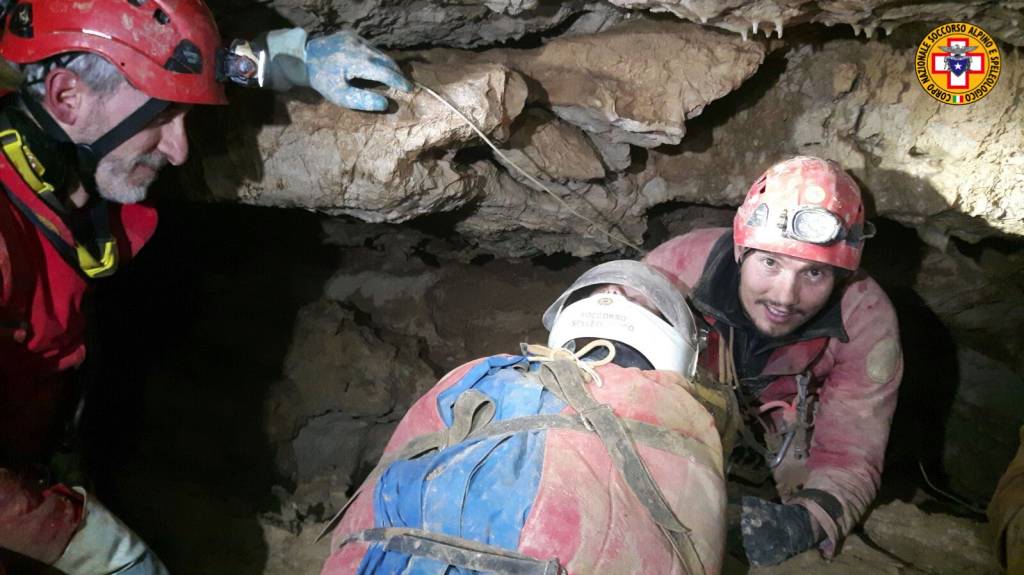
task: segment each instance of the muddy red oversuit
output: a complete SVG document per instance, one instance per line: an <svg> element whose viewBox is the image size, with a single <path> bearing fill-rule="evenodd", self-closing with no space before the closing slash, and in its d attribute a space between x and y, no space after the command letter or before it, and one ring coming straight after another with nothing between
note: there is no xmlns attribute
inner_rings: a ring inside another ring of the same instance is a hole
<svg viewBox="0 0 1024 575"><path fill-rule="evenodd" d="M828 536L820 547L828 557L861 518L876 495L882 471L885 450L903 368L897 321L893 306L879 285L860 270L839 287L827 306L794 333L778 338L761 337L743 312L739 299L739 272L730 229L700 229L665 242L648 255L645 260L691 288L694 305L714 327L700 362L703 368L718 373L720 340L733 332L733 352L741 387L751 391L762 404L775 401L792 402L797 394L796 375L809 373L811 396L816 398L816 411L808 446L792 445L781 465L774 470L776 485L784 502L804 505Z"/></svg>
<svg viewBox="0 0 1024 575"><path fill-rule="evenodd" d="M66 262L44 234L15 203L19 202L52 225L56 234L72 242L70 229L20 177L6 156L0 153L0 183L5 189L0 195L0 546L50 565L62 554L82 517L81 496L62 486L45 488L18 476L11 466L44 457L60 424L58 412L68 398L68 373L85 360L85 316L81 305L91 287L83 273ZM122 264L135 254L150 238L158 222L154 208L142 205L110 206L110 223Z"/></svg>

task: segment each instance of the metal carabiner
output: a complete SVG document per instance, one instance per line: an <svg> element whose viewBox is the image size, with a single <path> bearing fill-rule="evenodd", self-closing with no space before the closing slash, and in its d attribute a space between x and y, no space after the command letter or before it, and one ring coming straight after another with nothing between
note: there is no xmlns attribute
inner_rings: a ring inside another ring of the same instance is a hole
<svg viewBox="0 0 1024 575"><path fill-rule="evenodd" d="M796 415L795 421L789 424L783 437L783 441L777 452L773 453L765 447L764 453L767 465L771 470L780 465L791 446L799 429L807 424L807 409L810 375L806 372L796 376L797 388L797 395L795 403Z"/></svg>

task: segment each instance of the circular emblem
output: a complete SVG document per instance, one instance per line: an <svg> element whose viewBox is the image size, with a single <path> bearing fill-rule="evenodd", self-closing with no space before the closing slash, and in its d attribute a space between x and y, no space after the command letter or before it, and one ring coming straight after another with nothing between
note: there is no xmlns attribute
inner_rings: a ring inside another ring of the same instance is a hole
<svg viewBox="0 0 1024 575"><path fill-rule="evenodd" d="M614 302L613 298L607 297L602 297L597 300L598 305L606 306L608 305L612 305Z"/></svg>
<svg viewBox="0 0 1024 575"><path fill-rule="evenodd" d="M974 103L988 95L996 85L1001 69L1001 58L997 43L989 34L979 27L968 23L954 22L940 25L928 33L919 45L915 55L915 72L920 85L930 96L942 103L953 105L964 105Z"/></svg>

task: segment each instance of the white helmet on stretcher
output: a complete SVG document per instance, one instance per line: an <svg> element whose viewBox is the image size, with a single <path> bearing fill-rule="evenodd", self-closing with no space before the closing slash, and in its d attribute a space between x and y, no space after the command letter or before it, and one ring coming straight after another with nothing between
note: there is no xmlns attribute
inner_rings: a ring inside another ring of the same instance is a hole
<svg viewBox="0 0 1024 575"><path fill-rule="evenodd" d="M599 265L585 272L548 308L543 317L544 326L549 330L548 347L559 348L578 338L595 338L612 340L628 345L643 355L655 369L673 371L690 378L695 374L698 354L698 334L695 319L683 296L668 278L656 269L638 261L618 260ZM579 290L606 284L626 287L627 294L611 293L591 293L578 299L573 297ZM636 301L644 299L656 313Z"/></svg>

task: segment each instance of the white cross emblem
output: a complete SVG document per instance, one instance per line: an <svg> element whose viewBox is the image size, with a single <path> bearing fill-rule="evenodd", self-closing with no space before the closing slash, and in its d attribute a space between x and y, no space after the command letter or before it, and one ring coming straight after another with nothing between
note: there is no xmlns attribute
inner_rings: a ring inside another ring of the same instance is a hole
<svg viewBox="0 0 1024 575"><path fill-rule="evenodd" d="M945 74L947 80L947 89L963 89L969 87L969 78L971 73L982 73L984 69L984 52L970 52L963 54L968 58L950 58L943 54L932 54L932 74ZM950 47L968 47L968 39L949 39L946 45Z"/></svg>

